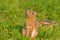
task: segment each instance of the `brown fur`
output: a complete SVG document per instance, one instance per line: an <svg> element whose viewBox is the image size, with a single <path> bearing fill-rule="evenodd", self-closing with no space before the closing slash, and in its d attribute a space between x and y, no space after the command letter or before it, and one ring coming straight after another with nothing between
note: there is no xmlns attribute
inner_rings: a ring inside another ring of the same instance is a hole
<svg viewBox="0 0 60 40"><path fill-rule="evenodd" d="M35 36L33 35L33 37L32 37L32 34L35 34L35 32L37 32L37 25L36 25L36 13L31 8L28 8L25 13L26 14L25 31L22 31L22 35L26 36L25 35L34 38ZM37 33L36 33L36 36L37 36ZM24 30L24 29L23 30ZM34 33L33 32L34 32Z"/></svg>
<svg viewBox="0 0 60 40"><path fill-rule="evenodd" d="M48 20L41 20L43 21L39 21L39 24L43 26L48 26L52 25L53 26L57 24L56 21Z"/></svg>
<svg viewBox="0 0 60 40"><path fill-rule="evenodd" d="M23 28L22 33L23 38L25 35L26 37L26 32L25 28Z"/></svg>
<svg viewBox="0 0 60 40"><path fill-rule="evenodd" d="M38 34L38 33L36 28L35 27L32 31L31 38L35 38Z"/></svg>

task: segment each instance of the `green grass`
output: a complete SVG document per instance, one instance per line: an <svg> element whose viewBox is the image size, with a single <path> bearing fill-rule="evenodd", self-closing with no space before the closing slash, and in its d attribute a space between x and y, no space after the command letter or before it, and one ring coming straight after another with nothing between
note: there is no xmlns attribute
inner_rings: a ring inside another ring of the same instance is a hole
<svg viewBox="0 0 60 40"><path fill-rule="evenodd" d="M55 20L58 24L58 26L54 26L53 28L45 27L47 26L42 27L39 27L38 32L38 36L32 40L41 40L39 39L44 40L60 40L60 0L0 0L0 40L30 40L30 38L26 37L22 37L21 33L22 29L24 26L25 20L25 16L24 12L26 9L26 8L30 7L36 12L38 16L37 15L37 20L42 20L46 19L51 20Z"/></svg>

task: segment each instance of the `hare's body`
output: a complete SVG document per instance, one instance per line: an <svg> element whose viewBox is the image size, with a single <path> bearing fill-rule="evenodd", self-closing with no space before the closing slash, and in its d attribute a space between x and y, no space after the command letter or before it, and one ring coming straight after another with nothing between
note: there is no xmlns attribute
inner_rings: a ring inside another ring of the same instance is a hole
<svg viewBox="0 0 60 40"><path fill-rule="evenodd" d="M37 30L36 21L36 13L30 8L28 9L27 9L25 13L26 15L26 19L25 26L26 36L28 36L32 37L32 34L35 34L35 31L37 31L36 28ZM37 36L37 35L36 34L36 36Z"/></svg>

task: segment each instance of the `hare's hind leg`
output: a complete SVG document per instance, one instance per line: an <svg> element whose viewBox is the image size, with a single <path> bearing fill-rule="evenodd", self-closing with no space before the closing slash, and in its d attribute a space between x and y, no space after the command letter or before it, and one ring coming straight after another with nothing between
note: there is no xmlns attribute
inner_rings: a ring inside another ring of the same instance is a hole
<svg viewBox="0 0 60 40"><path fill-rule="evenodd" d="M25 35L26 37L26 32L25 28L23 28L22 33L23 38Z"/></svg>
<svg viewBox="0 0 60 40"><path fill-rule="evenodd" d="M33 29L31 36L31 38L35 38L36 37L38 33L36 29Z"/></svg>

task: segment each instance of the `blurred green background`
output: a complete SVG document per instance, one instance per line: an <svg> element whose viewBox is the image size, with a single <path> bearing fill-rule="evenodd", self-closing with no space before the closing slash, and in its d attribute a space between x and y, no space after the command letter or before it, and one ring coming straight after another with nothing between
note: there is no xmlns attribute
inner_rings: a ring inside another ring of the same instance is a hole
<svg viewBox="0 0 60 40"><path fill-rule="evenodd" d="M26 37L22 37L21 33L23 26L24 28L25 18L26 20L24 12L26 9L26 8L30 7L31 8L36 12L38 16L37 15L37 20L45 20L46 19L51 20L55 20L58 24L58 26L54 26L54 28L45 28L47 27L41 28L43 27L39 28L38 32L38 36L32 40L41 40L39 39L44 40L60 40L60 0L0 0L0 40L30 40L30 38Z"/></svg>

